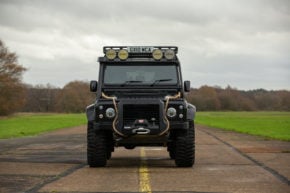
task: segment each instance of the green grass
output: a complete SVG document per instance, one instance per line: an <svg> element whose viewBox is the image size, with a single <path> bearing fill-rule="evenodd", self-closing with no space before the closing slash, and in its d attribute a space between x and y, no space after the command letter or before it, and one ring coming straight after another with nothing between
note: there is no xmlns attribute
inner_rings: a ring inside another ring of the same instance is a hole
<svg viewBox="0 0 290 193"><path fill-rule="evenodd" d="M235 131L248 134L262 136L268 138L276 139L281 140L290 141L290 112L197 112L196 119L196 123L203 125L206 125L212 127Z"/></svg>
<svg viewBox="0 0 290 193"><path fill-rule="evenodd" d="M86 123L86 119L85 114L19 114L14 116L6 118L0 118L0 138L2 139L6 138L21 137L35 135L45 132L54 130L58 129L82 125Z"/></svg>
<svg viewBox="0 0 290 193"><path fill-rule="evenodd" d="M281 140L290 141L290 112L197 112L196 123L212 127L235 131L255 135ZM5 138L20 137L35 135L45 132L63 128L71 127L86 124L86 119L85 114L20 114L6 118L0 118L0 137L1 139Z"/></svg>

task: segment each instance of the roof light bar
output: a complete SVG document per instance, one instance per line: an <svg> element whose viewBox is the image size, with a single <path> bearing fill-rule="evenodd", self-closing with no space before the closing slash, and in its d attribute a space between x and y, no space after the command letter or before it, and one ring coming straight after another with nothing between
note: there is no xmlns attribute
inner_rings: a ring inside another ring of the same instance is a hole
<svg viewBox="0 0 290 193"><path fill-rule="evenodd" d="M110 46L105 46L103 49L105 55L107 59L112 60L116 59L117 58L121 60L125 60L129 58L130 57L132 58L137 57L148 58L152 58L155 60L162 60L160 59L172 60L176 59L176 55L178 51L178 48L174 46L114 46L108 47Z"/></svg>

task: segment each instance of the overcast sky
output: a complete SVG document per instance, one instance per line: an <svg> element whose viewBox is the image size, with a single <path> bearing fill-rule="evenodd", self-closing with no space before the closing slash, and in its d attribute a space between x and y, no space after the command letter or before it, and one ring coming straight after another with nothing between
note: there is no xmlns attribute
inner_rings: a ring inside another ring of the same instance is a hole
<svg viewBox="0 0 290 193"><path fill-rule="evenodd" d="M134 0L100 0L96 1L78 0L36 0L32 1L26 0L0 0L0 38L12 52L16 52L19 57L19 63L28 68L23 77L23 81L32 85L49 83L60 88L72 80L92 80L98 78L98 69L97 58L102 55L102 47L108 45L175 45L179 47L178 55L182 65L183 75L184 80L190 80L192 87L197 88L203 85L217 86L225 87L229 85L236 88L245 90L261 88L269 89L285 89L290 90L290 0L178 0L174 1L164 0L159 1L155 0L138 1Z"/></svg>

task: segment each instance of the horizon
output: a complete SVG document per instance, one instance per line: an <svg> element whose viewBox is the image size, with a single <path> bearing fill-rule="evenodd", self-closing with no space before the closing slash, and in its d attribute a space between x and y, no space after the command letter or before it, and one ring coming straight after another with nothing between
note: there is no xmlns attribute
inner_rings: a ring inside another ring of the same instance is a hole
<svg viewBox="0 0 290 193"><path fill-rule="evenodd" d="M241 89L231 85L223 86L225 87L218 85L201 85L197 87L193 87L191 82L191 89L199 89L202 87L209 87L217 89L224 89L224 90L228 88L229 87L234 90L241 91L247 91L245 92L252 91L262 90L269 91L285 91L290 92L290 89L276 89L278 90L272 89L259 88L249 89ZM33 88L45 88L58 89L62 89L68 84L72 82L78 81L83 82L87 82L89 85L90 81L86 80L79 80L75 79L77 80L72 80L68 82L62 86L57 86L50 83L42 84L32 84L24 82L22 83L25 85L29 87L31 86Z"/></svg>

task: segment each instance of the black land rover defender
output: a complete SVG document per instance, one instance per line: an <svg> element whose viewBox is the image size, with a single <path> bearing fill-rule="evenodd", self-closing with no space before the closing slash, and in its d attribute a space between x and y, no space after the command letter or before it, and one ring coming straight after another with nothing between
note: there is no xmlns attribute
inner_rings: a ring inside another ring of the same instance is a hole
<svg viewBox="0 0 290 193"><path fill-rule="evenodd" d="M176 165L180 167L190 167L194 164L195 156L195 135L194 120L196 108L184 99L184 92L190 91L190 81L182 81L181 69L179 61L177 57L178 48L173 46L133 46L129 47L121 46L109 46L103 48L104 53L104 57L99 57L100 68L99 69L99 81L90 81L90 90L96 93L96 99L95 103L87 107L86 112L88 121L87 136L87 159L90 167L102 167L106 165L107 160L111 158L111 154L115 147L123 146L127 149L132 149L138 146L166 146L171 158L175 160Z"/></svg>

